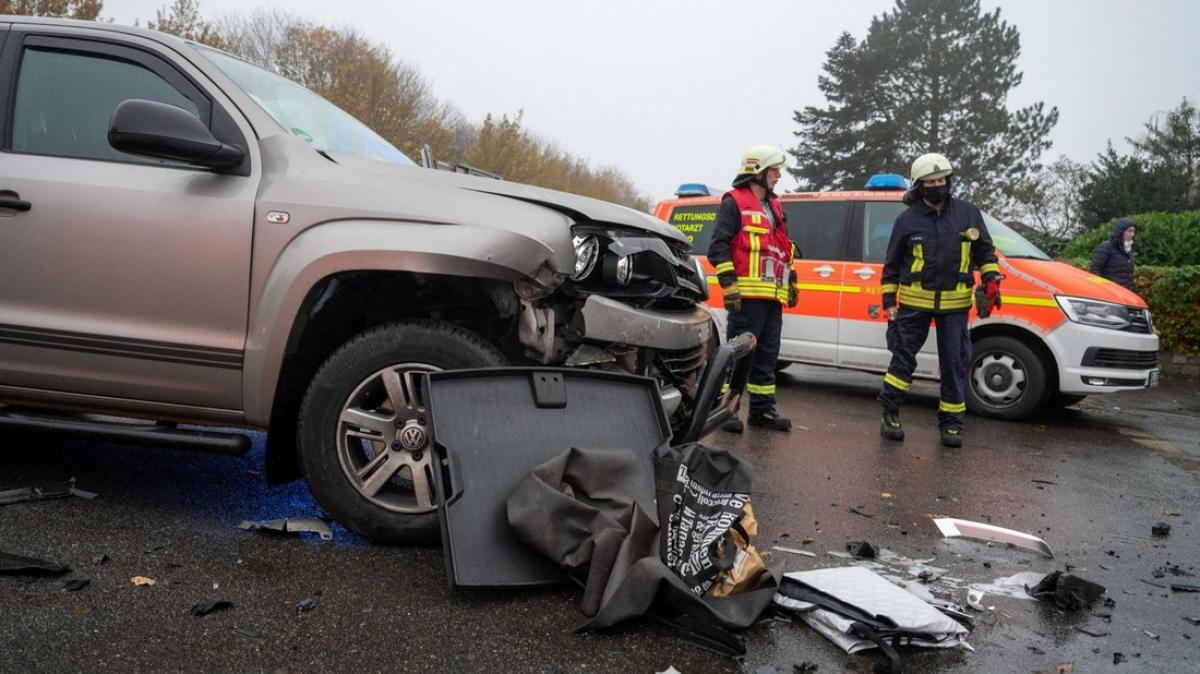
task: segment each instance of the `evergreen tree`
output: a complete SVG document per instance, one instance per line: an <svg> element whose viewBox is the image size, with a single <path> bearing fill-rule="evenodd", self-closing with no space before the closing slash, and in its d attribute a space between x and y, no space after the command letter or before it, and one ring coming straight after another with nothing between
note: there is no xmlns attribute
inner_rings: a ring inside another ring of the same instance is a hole
<svg viewBox="0 0 1200 674"><path fill-rule="evenodd" d="M1200 207L1200 113L1185 97L1177 108L1165 113L1165 118L1160 122L1152 120L1144 125L1145 135L1139 139L1126 139L1154 165L1166 167L1170 173L1178 174L1177 179L1185 182L1187 208Z"/></svg>
<svg viewBox="0 0 1200 674"><path fill-rule="evenodd" d="M795 112L798 144L789 151L797 160L792 175L807 189L858 189L870 175L888 170L906 175L913 159L928 151L942 152L955 164L959 192L985 205L1000 203L1010 188L1041 168L1037 160L1051 145L1047 135L1058 120L1058 111L1039 102L1012 112L1007 109L1007 93L1022 82L1015 64L1020 52L1018 29L1000 19L1000 10L983 14L978 0L898 0L892 12L873 18L865 39L860 42L844 32L830 50L818 85L829 104L824 108L809 106Z"/></svg>
<svg viewBox="0 0 1200 674"><path fill-rule="evenodd" d="M1175 212L1189 208L1186 177L1166 163L1152 162L1139 155L1119 155L1113 148L1110 142L1105 153L1099 155L1089 170L1086 180L1079 193L1079 215L1084 225L1090 228L1129 214L1156 211Z"/></svg>

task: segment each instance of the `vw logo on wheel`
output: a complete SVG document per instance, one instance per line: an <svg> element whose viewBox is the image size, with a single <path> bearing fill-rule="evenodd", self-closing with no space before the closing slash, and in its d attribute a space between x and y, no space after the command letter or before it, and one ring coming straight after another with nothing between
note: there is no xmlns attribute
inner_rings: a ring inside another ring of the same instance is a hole
<svg viewBox="0 0 1200 674"><path fill-rule="evenodd" d="M406 450L411 451L423 448L426 443L426 433L424 429L418 426L408 426L400 432L399 437L402 447Z"/></svg>

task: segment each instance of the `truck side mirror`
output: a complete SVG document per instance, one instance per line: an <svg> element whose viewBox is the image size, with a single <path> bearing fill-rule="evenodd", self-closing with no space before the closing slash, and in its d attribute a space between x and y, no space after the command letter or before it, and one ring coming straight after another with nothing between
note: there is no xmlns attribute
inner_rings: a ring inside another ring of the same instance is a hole
<svg viewBox="0 0 1200 674"><path fill-rule="evenodd" d="M130 154L177 161L218 170L234 167L242 162L245 153L240 148L218 141L196 116L182 108L154 101L131 99L119 103L111 119L108 132L108 141L113 148Z"/></svg>

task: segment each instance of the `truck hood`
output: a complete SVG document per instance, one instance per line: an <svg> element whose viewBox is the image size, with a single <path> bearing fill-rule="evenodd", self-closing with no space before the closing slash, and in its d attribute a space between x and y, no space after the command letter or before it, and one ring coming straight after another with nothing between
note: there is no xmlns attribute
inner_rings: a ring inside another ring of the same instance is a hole
<svg viewBox="0 0 1200 674"><path fill-rule="evenodd" d="M1065 263L1049 260L1003 257L1004 267L1001 272L1009 276L1014 272L1034 285L1043 288L1052 294L1059 294L1105 301L1133 307L1146 307L1146 303L1135 293L1115 283Z"/></svg>
<svg viewBox="0 0 1200 674"><path fill-rule="evenodd" d="M626 207L592 198L515 182L473 176L446 171L391 164L363 159L348 155L330 154L334 161L347 168L386 180L401 180L426 183L432 188L463 190L531 203L562 213L577 222L592 221L645 231L687 245L687 238L675 228L652 216Z"/></svg>

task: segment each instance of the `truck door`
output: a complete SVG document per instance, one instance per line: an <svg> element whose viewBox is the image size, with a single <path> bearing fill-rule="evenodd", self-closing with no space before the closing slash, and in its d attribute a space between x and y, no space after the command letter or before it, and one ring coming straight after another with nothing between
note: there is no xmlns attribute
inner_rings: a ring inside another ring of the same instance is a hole
<svg viewBox="0 0 1200 674"><path fill-rule="evenodd" d="M838 319L842 298L842 287L844 238L849 203L845 201L826 200L819 198L784 201L783 206L788 222L789 234L803 256L795 263L799 300L796 308L784 309L780 359L833 365L837 363Z"/></svg>
<svg viewBox="0 0 1200 674"><path fill-rule="evenodd" d="M117 399L241 410L241 368L247 321L251 243L258 170L250 153L240 175L218 175L204 169L120 153L107 143L107 126L117 105L127 99L147 99L180 107L199 117L223 141L241 145L249 153L250 128L225 111L231 105L194 69L157 43L139 37L90 39L86 28L37 28L29 32L11 31L0 57L0 255L0 386L39 390L55 396Z"/></svg>
<svg viewBox="0 0 1200 674"><path fill-rule="evenodd" d="M854 223L850 229L848 262L844 265L842 280L847 290L843 295L839 329L839 361L843 366L884 372L891 360L886 345L887 316L882 307L880 278L890 236L896 217L907 208L900 201L867 201L856 204L851 218ZM930 335L917 357L918 363L916 373L925 376L938 376L935 328L931 328Z"/></svg>

